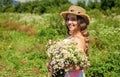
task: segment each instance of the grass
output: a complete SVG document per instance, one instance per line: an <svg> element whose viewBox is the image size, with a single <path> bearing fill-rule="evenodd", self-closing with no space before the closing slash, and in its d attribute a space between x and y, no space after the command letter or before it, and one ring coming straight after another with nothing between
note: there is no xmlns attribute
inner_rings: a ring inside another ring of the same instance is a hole
<svg viewBox="0 0 120 77"><path fill-rule="evenodd" d="M0 13L0 77L47 77L47 71L46 64L49 59L45 52L45 46L47 42L49 39L56 40L63 38L66 36L66 29L63 21L59 15L60 14L44 14L42 15L28 14L8 13ZM98 10L91 10L87 13L90 15L91 19L91 23L88 28L90 35L90 41L89 55L91 63L91 67L90 68L86 73L87 77L91 77L91 76L95 77L99 77L103 75L105 76L103 77L115 77L119 76L119 72L118 71L120 70L119 66L120 64L119 62L120 58L119 60L120 51L119 53L120 47L120 43L119 45L120 39L120 33L119 35L120 29L120 24L119 17L115 16L109 16L109 17L104 15Z"/></svg>

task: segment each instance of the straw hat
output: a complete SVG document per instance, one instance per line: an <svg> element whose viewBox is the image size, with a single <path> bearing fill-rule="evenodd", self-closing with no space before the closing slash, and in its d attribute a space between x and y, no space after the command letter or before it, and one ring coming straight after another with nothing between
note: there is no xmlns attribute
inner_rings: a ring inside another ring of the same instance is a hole
<svg viewBox="0 0 120 77"><path fill-rule="evenodd" d="M66 15L69 14L74 14L82 17L86 20L87 26L90 22L90 19L88 15L86 14L86 10L83 8L79 6L78 6L73 5L69 7L68 11L63 12L62 11L60 15L65 19L66 19Z"/></svg>

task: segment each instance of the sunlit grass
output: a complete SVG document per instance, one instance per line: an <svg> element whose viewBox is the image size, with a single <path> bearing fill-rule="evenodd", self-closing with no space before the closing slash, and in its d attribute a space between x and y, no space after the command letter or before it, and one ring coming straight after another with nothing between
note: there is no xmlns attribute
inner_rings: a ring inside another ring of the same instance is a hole
<svg viewBox="0 0 120 77"><path fill-rule="evenodd" d="M49 39L56 40L63 38L67 35L66 32L66 28L63 21L62 20L59 15L60 14L45 14L41 15L29 14L7 13L0 13L0 76L3 77L45 77L47 76L47 72L46 63L48 60L48 58L45 52L45 46L46 44ZM87 71L87 77L93 76L93 75L93 73L97 73L94 76L99 76L103 73L105 77L109 77L110 75L114 76L118 75L119 65L119 57L117 57L120 53L119 54L120 46L120 21L119 17L115 16L110 16L108 17L102 14L100 11L96 10L92 10L88 12L91 18L91 23L88 27L88 28L90 35L90 47L89 52L90 54L91 66L89 71ZM111 68L115 67L114 68L114 69Z"/></svg>

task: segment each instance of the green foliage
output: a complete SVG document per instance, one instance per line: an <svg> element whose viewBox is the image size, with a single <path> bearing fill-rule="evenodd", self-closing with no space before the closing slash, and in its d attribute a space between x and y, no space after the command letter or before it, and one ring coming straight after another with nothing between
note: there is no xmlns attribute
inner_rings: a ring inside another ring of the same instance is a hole
<svg viewBox="0 0 120 77"><path fill-rule="evenodd" d="M116 7L120 7L120 1L118 0L114 0L115 6Z"/></svg>
<svg viewBox="0 0 120 77"><path fill-rule="evenodd" d="M101 7L103 10L110 9L115 6L115 1L113 0L101 0Z"/></svg>
<svg viewBox="0 0 120 77"><path fill-rule="evenodd" d="M85 8L86 8L85 0L84 2L79 1L78 0L77 5L82 7Z"/></svg>
<svg viewBox="0 0 120 77"><path fill-rule="evenodd" d="M13 5L12 2L12 0L1 0L0 3L0 12L11 12L22 13L41 14L39 15L46 13L57 13L62 11L67 10L67 8L71 5L73 4L71 3L67 0L36 0L28 1L24 3L18 3L17 5ZM103 12L103 13L107 15L112 15L110 14L114 13L118 15L120 12L119 13L120 5L120 1L118 0L102 0L99 2L96 0L94 2L90 0L88 4L86 4L85 0L81 1L78 1L76 5L80 6L88 10L94 9L98 9Z"/></svg>
<svg viewBox="0 0 120 77"><path fill-rule="evenodd" d="M46 64L48 60L48 58L45 52L46 44L47 43L49 39L56 40L58 40L65 37L67 34L66 28L65 24L59 14L60 11L65 10L71 5L65 1L65 5L64 5L57 3L60 7L59 9L55 8L51 8L58 11L53 12L55 11L52 10L50 14L50 7L54 7L49 3L43 3L46 5L50 5L45 7L45 11L43 12L49 12L47 13L42 14L39 9L43 9L43 8L35 6L39 4L40 3L33 2L32 6L31 3L25 5L31 5L31 8L29 7L24 7L24 4L19 4L19 6L15 7L17 13L18 12L27 12L31 11L31 13L36 13L36 14L32 14L6 13L0 13L0 76L3 77L24 77L28 76L35 77L43 77L47 76L47 71ZM98 10L100 9L95 9L87 11L91 19L91 22L88 28L90 35L90 40L89 57L91 65L90 67L86 72L87 77L118 77L120 74L119 75L120 67L119 69L120 63L120 51L119 53L120 47L120 33L120 23L119 8L114 7L114 9L112 6L111 10L108 10L107 15L104 15L104 11ZM53 5L57 7L56 3ZM40 16L37 14L39 11ZM29 32L33 32L35 34L33 34ZM52 1L52 0L50 0L52 4ZM64 4L64 0L63 0L63 4ZM37 13L36 10L38 11Z"/></svg>
<svg viewBox="0 0 120 77"><path fill-rule="evenodd" d="M91 66L87 72L88 77L92 77L90 76L95 77L109 77L107 76L111 77L115 77L113 76L119 77L119 72L118 71L120 70L119 66L120 64L118 60L120 59L120 57L119 59L120 53L117 51L113 51L105 52L107 51L102 52L98 50L94 51L96 50L91 50L93 51L89 53L93 54L89 56L91 56L90 60L91 58Z"/></svg>
<svg viewBox="0 0 120 77"><path fill-rule="evenodd" d="M0 0L0 7L4 7L10 5L12 5L12 0Z"/></svg>
<svg viewBox="0 0 120 77"><path fill-rule="evenodd" d="M88 7L91 9L99 9L100 10L102 5L101 4L101 3L96 1L94 2L91 1L88 3Z"/></svg>
<svg viewBox="0 0 120 77"><path fill-rule="evenodd" d="M102 14L99 10L96 9L94 10L89 11L90 16L93 17L91 24L89 25L89 29L91 41L89 51L89 57L91 65L88 71L86 71L87 73L87 77L119 77L119 75L118 71L120 70L119 66L120 64L119 65L120 51L119 53L120 46L118 42L119 40L120 42L120 37L119 33L120 29L119 31L120 21L114 16L110 16L108 17Z"/></svg>
<svg viewBox="0 0 120 77"><path fill-rule="evenodd" d="M43 42L48 42L49 39L51 39L51 40L57 40L66 36L67 35L67 31L65 26L64 23L62 22L62 19L61 19L62 17L60 17L60 15L56 13L55 15L53 15L51 14L50 18L49 19L48 21L49 21L49 24L48 27L46 27L41 30L40 33L38 34L38 37L40 37L40 40L43 43ZM58 18L60 18L58 19ZM49 37L48 36L49 36ZM48 38L47 37L48 37ZM44 39L44 40L43 40Z"/></svg>
<svg viewBox="0 0 120 77"><path fill-rule="evenodd" d="M105 11L102 12L107 15L110 15L114 13L118 15L120 14L120 12L118 10L120 9L119 5L120 7L120 2L117 0L101 0L101 9Z"/></svg>
<svg viewBox="0 0 120 77"><path fill-rule="evenodd" d="M24 3L20 3L14 6L13 7L12 3L8 3L12 0L9 0L7 3L6 0L4 0L3 3L5 3L6 6L5 7L0 7L2 10L0 10L0 12L10 12L25 13L33 13L38 14L49 13L53 13L60 12L60 11L65 9L67 7L71 5L71 3L67 0L37 0L29 1ZM0 5L2 6L2 4Z"/></svg>

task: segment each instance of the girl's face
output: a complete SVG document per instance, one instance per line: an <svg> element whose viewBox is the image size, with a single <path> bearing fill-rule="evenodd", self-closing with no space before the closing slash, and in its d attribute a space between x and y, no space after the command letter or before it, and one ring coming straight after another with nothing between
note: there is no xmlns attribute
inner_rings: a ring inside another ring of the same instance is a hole
<svg viewBox="0 0 120 77"><path fill-rule="evenodd" d="M69 31L71 32L75 32L81 30L79 28L79 24L77 18L77 16L73 14L68 14L66 18L66 22L65 22L67 26Z"/></svg>

